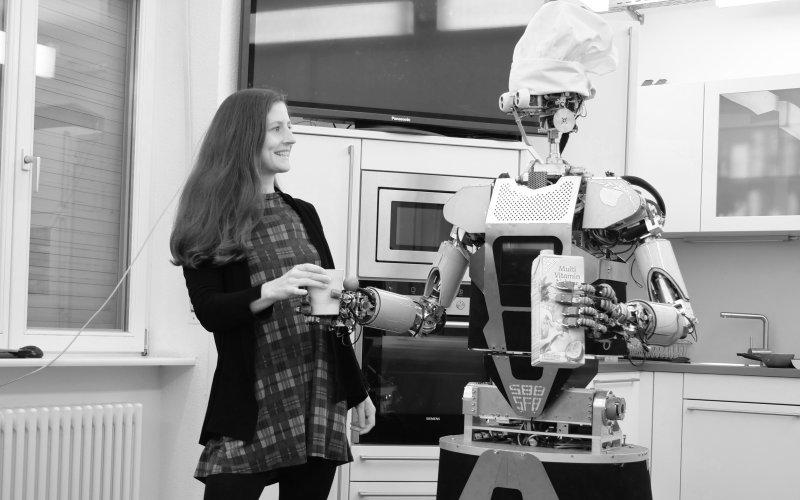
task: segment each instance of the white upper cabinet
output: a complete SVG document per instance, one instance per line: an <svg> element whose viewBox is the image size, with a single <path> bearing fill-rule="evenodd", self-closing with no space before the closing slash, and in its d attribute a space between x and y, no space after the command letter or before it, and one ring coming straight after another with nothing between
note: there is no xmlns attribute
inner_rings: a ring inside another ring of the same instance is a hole
<svg viewBox="0 0 800 500"><path fill-rule="evenodd" d="M516 144L514 149L503 143L495 141L483 141L480 146L462 146L382 140L363 140L362 170L371 170L486 178L495 178L501 174L506 173L516 177L519 161L520 151ZM490 147L494 144L499 147Z"/></svg>
<svg viewBox="0 0 800 500"><path fill-rule="evenodd" d="M701 219L701 231L800 231L800 75L790 75L709 82L705 86L704 138Z"/></svg>
<svg viewBox="0 0 800 500"><path fill-rule="evenodd" d="M703 153L703 113L704 83L685 83L640 87L638 93L638 113L635 134L635 149L628 171L631 175L642 177L655 187L664 199L667 211L665 231L672 232L700 232L701 177Z"/></svg>
<svg viewBox="0 0 800 500"><path fill-rule="evenodd" d="M353 230L350 213L353 176L358 167L360 159L360 139L354 138L295 134L297 139L291 153L291 170L277 177L281 189L292 196L313 204L320 218L337 269L347 269L349 231Z"/></svg>
<svg viewBox="0 0 800 500"><path fill-rule="evenodd" d="M634 148L628 172L648 180L661 194L667 206L666 231L670 233L722 233L743 232L784 233L800 231L800 74L746 79L661 85L639 88Z"/></svg>
<svg viewBox="0 0 800 500"><path fill-rule="evenodd" d="M614 34L614 44L617 50L618 64L615 71L592 79L592 83L596 90L595 98L585 101L586 116L577 120L578 133L570 134L569 140L563 153L564 158L572 165L583 167L595 175L600 176L609 171L621 176L625 170L626 154L629 139L628 128L628 115L635 110L636 102L635 87L631 87L637 79L637 44L639 23L631 21L610 21ZM539 153L546 156L548 152L546 138L534 138L534 143Z"/></svg>

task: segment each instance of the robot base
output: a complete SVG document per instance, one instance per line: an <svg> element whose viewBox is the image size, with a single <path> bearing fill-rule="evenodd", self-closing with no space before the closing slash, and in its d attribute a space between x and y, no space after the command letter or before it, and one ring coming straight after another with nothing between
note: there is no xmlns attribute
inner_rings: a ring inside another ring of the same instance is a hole
<svg viewBox="0 0 800 500"><path fill-rule="evenodd" d="M441 437L437 492L436 500L603 500L612 498L616 500L653 500L648 465L649 451L643 447L630 445L596 454L584 451L546 449L505 444L470 441L462 435Z"/></svg>

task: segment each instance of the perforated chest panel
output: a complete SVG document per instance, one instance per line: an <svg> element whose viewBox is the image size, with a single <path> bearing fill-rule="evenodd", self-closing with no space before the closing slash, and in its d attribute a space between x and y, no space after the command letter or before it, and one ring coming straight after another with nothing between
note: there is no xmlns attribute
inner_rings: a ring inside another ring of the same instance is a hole
<svg viewBox="0 0 800 500"><path fill-rule="evenodd" d="M549 223L571 222L574 214L574 210L581 179L577 177L563 177L554 185L534 190L524 186L518 186L513 180L507 179L498 180L490 211L491 222L500 223L526 222Z"/></svg>

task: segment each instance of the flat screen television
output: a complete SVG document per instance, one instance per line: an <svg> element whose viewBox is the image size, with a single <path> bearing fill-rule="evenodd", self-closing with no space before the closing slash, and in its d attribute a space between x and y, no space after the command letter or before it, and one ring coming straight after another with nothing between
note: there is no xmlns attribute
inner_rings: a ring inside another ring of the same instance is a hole
<svg viewBox="0 0 800 500"><path fill-rule="evenodd" d="M542 0L424 0L380 1L336 0L243 0L243 14L240 69L240 88L271 87L287 92L291 114L305 118L339 120L354 123L356 128L382 128L402 127L453 136L519 139L520 133L512 117L501 112L498 107L499 96L508 90L508 77L514 48L529 21L542 4ZM536 134L536 124L529 122L524 125L527 134Z"/></svg>

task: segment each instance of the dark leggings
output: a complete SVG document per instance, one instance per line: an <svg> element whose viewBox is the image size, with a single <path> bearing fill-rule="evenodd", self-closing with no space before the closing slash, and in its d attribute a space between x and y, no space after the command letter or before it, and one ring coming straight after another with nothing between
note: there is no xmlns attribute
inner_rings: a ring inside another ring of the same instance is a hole
<svg viewBox="0 0 800 500"><path fill-rule="evenodd" d="M206 478L204 500L258 500L264 488L277 482L279 486L279 500L326 500L329 495L338 463L315 457L311 457L306 464L282 468L269 472L249 474L214 474Z"/></svg>

